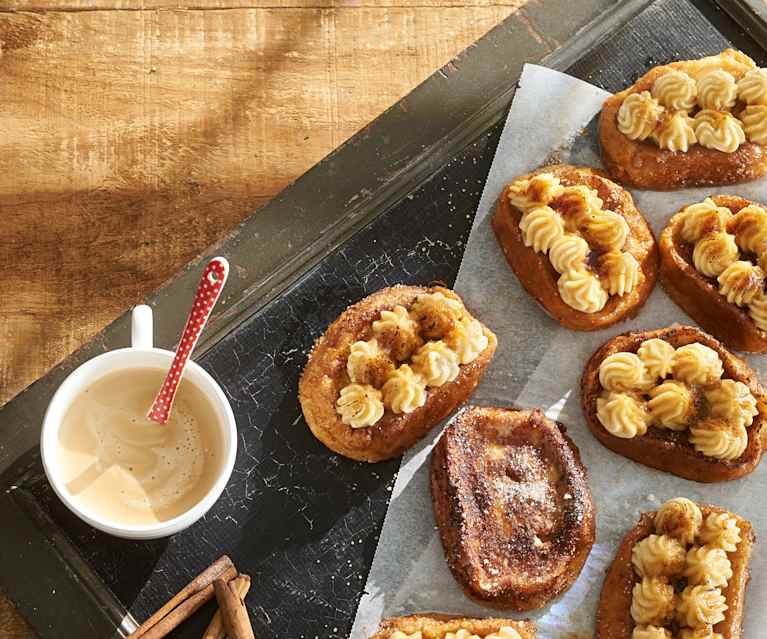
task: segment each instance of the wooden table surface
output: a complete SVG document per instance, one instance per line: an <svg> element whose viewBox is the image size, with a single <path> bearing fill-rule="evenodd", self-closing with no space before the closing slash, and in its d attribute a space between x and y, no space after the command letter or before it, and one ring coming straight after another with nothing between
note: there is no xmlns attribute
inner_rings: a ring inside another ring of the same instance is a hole
<svg viewBox="0 0 767 639"><path fill-rule="evenodd" d="M10 399L172 274L450 59L526 2L515 0L0 0L0 291L0 404ZM30 634L0 594L0 639L26 637ZM535 34L535 26L520 12L519 16Z"/></svg>

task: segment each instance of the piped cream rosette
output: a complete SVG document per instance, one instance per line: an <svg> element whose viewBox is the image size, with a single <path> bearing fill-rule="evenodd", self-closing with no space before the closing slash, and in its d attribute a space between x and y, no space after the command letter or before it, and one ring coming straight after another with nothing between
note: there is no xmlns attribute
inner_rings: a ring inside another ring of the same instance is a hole
<svg viewBox="0 0 767 639"><path fill-rule="evenodd" d="M756 400L746 384L730 379L723 379L723 364L717 352L698 342L675 348L663 339L653 338L643 342L637 352L617 352L605 358L599 367L599 380L603 390L596 402L598 420L606 430L615 436L627 439L644 435L650 426L675 431L687 431L689 441L699 453L718 459L731 460L741 457L748 444L748 429L758 413Z"/></svg>
<svg viewBox="0 0 767 639"><path fill-rule="evenodd" d="M456 379L460 373L460 366L472 363L489 344L479 322L470 315L461 302L440 292L419 295L409 309L399 305L390 310L383 310L371 326L372 338L352 343L346 364L346 369L350 383L342 388L336 403L336 410L343 423L355 428L371 427L382 418L386 410L399 414L410 413L425 404L429 388L439 387Z"/></svg>
<svg viewBox="0 0 767 639"><path fill-rule="evenodd" d="M764 268L767 264L767 208L754 204L749 204L733 214L729 208L717 206L711 198L706 198L703 202L692 204L682 211L683 218L679 230L679 240L693 246L692 259L694 268L705 277L716 279L719 293L730 303L747 310L751 318L760 330L767 331L767 296L765 292L765 273Z"/></svg>
<svg viewBox="0 0 767 639"><path fill-rule="evenodd" d="M603 209L603 203L595 190L583 185L565 186L551 173L540 173L528 179L519 179L512 184L509 190L510 203L523 212L519 225L525 246L532 248L535 252L546 254L555 270L559 273L558 290L561 298L568 306L585 313L595 313L602 310L611 295L623 296L630 293L639 283L643 277L639 263L634 256L624 250L629 233L629 225L619 213Z"/></svg>
<svg viewBox="0 0 767 639"><path fill-rule="evenodd" d="M626 96L617 113L617 129L631 140L652 142L660 148L675 152L686 152L695 144L727 153L734 153L746 140L760 144L767 142L767 69L732 66L727 70L704 65L695 77L679 69L670 69L656 79L649 90L633 92Z"/></svg>
<svg viewBox="0 0 767 639"><path fill-rule="evenodd" d="M631 639L670 639L677 636L686 639L721 639L721 635L713 632L713 626L724 620L728 607L723 592L733 575L729 553L734 552L741 540L737 519L728 513L710 513L705 519L697 504L685 498L675 498L663 503L654 516L654 533L636 543L632 550L632 564L638 580L633 589L630 612L634 625ZM678 634L672 635L674 625L678 630Z"/></svg>

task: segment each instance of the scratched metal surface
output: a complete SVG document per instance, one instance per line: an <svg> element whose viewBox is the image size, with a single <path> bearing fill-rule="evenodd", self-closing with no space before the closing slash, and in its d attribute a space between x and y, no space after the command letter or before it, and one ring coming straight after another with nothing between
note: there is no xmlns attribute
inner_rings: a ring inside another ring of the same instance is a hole
<svg viewBox="0 0 767 639"><path fill-rule="evenodd" d="M228 392L242 433L235 472L226 492L207 517L191 529L168 540L138 543L124 542L93 531L70 515L52 494L45 479L37 473L23 487L46 510L110 588L138 619L145 617L216 556L227 551L242 570L255 577L248 601L259 638L347 637L372 557L397 466L397 461L372 466L355 463L330 453L309 434L296 401L297 377L310 344L347 304L392 282L453 281L499 133L496 125L403 201L379 217L277 299L212 348L201 361ZM765 55L734 24L709 3L683 0L659 0L571 68L571 73L614 91L653 64L686 55L694 56L718 50L729 40L765 64ZM199 637L210 614L200 614L173 635L179 637Z"/></svg>

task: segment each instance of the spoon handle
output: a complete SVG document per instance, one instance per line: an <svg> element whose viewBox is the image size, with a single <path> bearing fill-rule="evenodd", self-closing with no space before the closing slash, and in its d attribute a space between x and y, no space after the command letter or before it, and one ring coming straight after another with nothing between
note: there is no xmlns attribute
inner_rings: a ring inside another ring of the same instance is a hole
<svg viewBox="0 0 767 639"><path fill-rule="evenodd" d="M176 393L186 364L192 352L228 277L229 267L228 261L222 257L216 257L209 262L202 275L194 299L193 304L169 371L147 415L149 420L162 424L167 423Z"/></svg>

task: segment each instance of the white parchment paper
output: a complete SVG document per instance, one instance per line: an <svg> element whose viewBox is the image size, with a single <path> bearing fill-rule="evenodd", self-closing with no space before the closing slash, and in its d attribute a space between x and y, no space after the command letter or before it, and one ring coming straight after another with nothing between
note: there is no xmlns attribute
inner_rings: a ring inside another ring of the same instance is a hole
<svg viewBox="0 0 767 639"><path fill-rule="evenodd" d="M767 538L767 509L762 502L767 494L767 466L764 462L754 473L739 481L708 485L695 483L641 466L601 446L588 430L580 411L578 386L583 367L591 353L608 338L628 330L656 328L676 322L692 321L657 286L637 318L596 333L570 332L548 317L526 294L501 253L489 223L498 193L512 178L553 160L600 167L594 120L608 94L592 85L543 67L526 65L496 152L455 286L475 314L498 334L499 349L471 403L504 406L543 407L549 416L566 424L588 470L597 510L597 540L581 575L571 589L550 606L529 615L539 623L539 636L545 639L585 639L593 636L595 613L604 574L624 533L634 524L641 512L655 509L668 498L679 496L721 505L753 521L758 537ZM432 611L481 616L499 613L467 599L447 568L432 510L429 488L429 452L442 431L440 426L424 441L404 456L380 539L350 639L365 639L374 633L381 618L403 614ZM685 203L699 201L711 193L732 193L767 202L767 182L763 180L745 185L689 190L670 193L632 191L636 203L658 235L668 217ZM747 595L745 637L760 637L767 626L767 609L759 603L767 601L767 552L758 544L751 565L752 578ZM750 362L762 376L767 372L767 357L751 355Z"/></svg>

